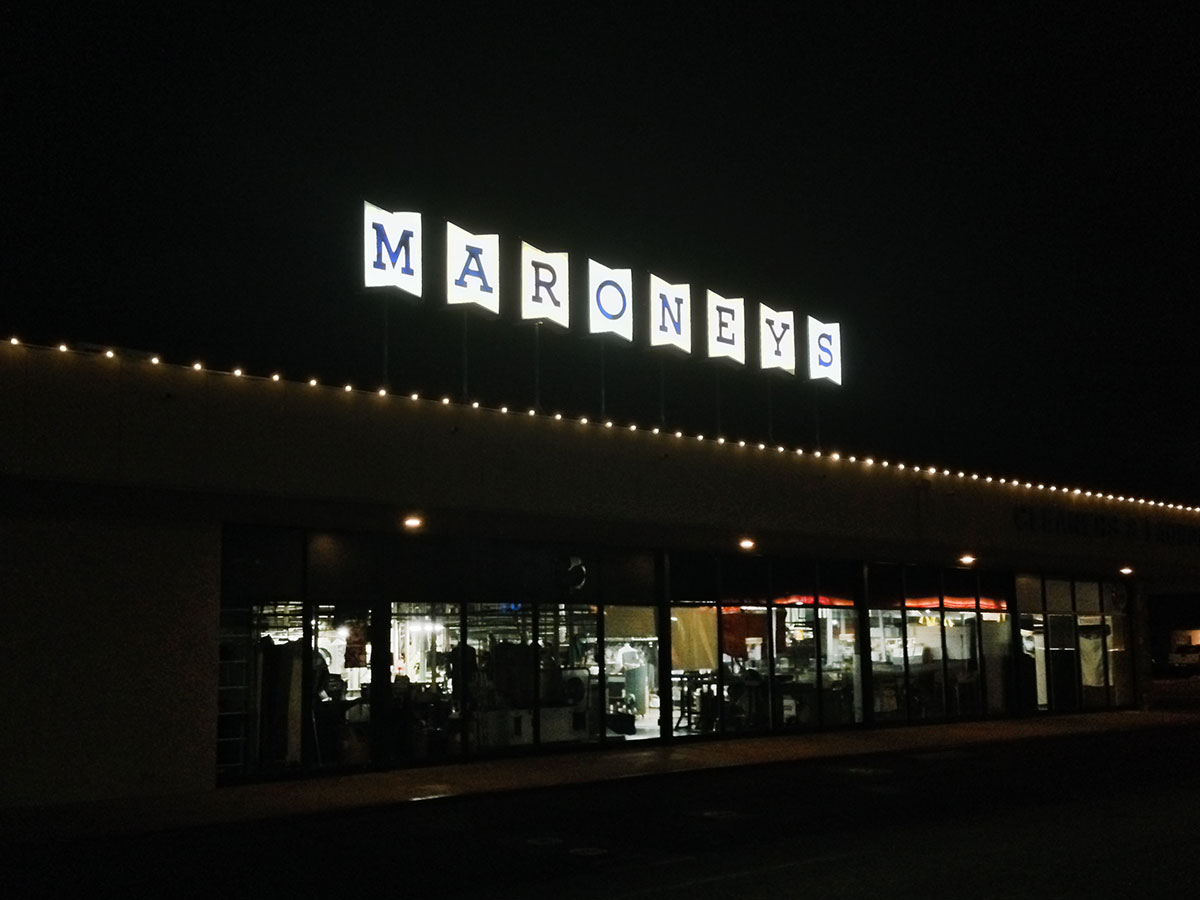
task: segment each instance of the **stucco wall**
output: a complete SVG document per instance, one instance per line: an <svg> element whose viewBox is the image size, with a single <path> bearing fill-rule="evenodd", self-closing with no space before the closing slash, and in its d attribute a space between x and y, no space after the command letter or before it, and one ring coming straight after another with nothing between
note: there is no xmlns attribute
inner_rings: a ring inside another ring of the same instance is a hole
<svg viewBox="0 0 1200 900"><path fill-rule="evenodd" d="M0 805L26 805L202 790L215 785L216 647L218 621L220 532L215 524L130 519L122 514L22 509L0 516L0 603L5 619L0 631L0 679L6 688L0 742Z"/></svg>

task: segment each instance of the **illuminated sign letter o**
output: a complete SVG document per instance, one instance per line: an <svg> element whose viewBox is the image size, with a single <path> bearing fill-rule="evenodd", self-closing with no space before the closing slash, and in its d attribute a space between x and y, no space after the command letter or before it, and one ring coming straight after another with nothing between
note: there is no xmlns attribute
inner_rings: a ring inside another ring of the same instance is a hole
<svg viewBox="0 0 1200 900"><path fill-rule="evenodd" d="M611 320L619 319L623 317L627 309L627 299L624 291L618 283L610 279L602 282L597 286L595 297L597 307L603 316ZM602 293L606 287L610 287L616 290L620 297L621 301L621 305L619 310L616 314L611 313L606 309L602 300Z"/></svg>

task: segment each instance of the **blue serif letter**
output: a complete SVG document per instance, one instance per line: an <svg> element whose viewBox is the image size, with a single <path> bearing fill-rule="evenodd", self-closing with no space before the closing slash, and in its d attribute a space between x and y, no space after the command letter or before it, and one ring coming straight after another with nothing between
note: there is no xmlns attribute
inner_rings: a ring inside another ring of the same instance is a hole
<svg viewBox="0 0 1200 900"><path fill-rule="evenodd" d="M818 336L818 365L822 367L831 367L833 362L832 345L831 347L832 335L828 333L823 333Z"/></svg>
<svg viewBox="0 0 1200 900"><path fill-rule="evenodd" d="M373 263L374 268L383 270L387 268L382 260L385 249L393 267L397 264L401 252L404 252L404 263L400 271L405 275L413 275L414 273L411 267L411 253L410 242L414 232L410 230L404 230L397 246L393 250L383 224L378 223L372 223L376 238L376 259Z"/></svg>
<svg viewBox="0 0 1200 900"><path fill-rule="evenodd" d="M485 293L492 293L493 289L488 283L481 260L482 248L467 245L466 249L468 256L460 275L454 284L461 287L466 287L466 280L468 276L477 277L480 281L480 290Z"/></svg>
<svg viewBox="0 0 1200 900"><path fill-rule="evenodd" d="M534 271L534 292L531 300L538 303L542 302L541 294L543 289L555 307L561 307L561 303L556 297L552 289L557 280L557 274L553 267L545 263L537 261L531 261ZM546 281L542 279L543 273L549 273L549 277Z"/></svg>
<svg viewBox="0 0 1200 900"><path fill-rule="evenodd" d="M602 282L597 286L595 297L597 307L602 315L611 320L615 320L624 316L627 308L627 299L624 291L618 283L610 279ZM615 313L611 313L606 309L602 300L602 293L606 288L610 288L616 291L620 299L621 303L619 310Z"/></svg>
<svg viewBox="0 0 1200 900"><path fill-rule="evenodd" d="M667 320L669 317L677 335L681 335L682 323L682 298L674 298L676 306L674 313L671 310L667 295L660 293L661 307L662 316L660 318L660 331L667 332Z"/></svg>

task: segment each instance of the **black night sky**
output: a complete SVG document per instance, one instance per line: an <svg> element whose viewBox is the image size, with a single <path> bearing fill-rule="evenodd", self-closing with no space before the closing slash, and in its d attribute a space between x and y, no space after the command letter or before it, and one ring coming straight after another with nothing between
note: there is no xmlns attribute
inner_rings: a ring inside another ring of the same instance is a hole
<svg viewBox="0 0 1200 900"><path fill-rule="evenodd" d="M425 301L361 287L361 202L423 212L436 251L442 219L501 237L508 291L501 319L470 316L468 392L489 405L534 403L534 325L518 320L515 271L520 240L571 253L577 280L590 257L633 269L637 292L650 271L691 286L697 303L706 288L841 324L846 365L843 387L774 375L647 349L643 333L632 350L584 335L582 309L570 334L541 327L539 399L548 412L600 414L600 344L605 344L605 411L616 420L653 424L659 416L660 359L669 425L697 432L790 442L830 450L1193 504L1200 501L1200 359L1193 268L1197 244L1197 26L1185 4L1015 4L924 7L902 4L840 12L841 4L738 7L695 3L656 13L584 3L528 11L452 4L434 16L407 4L307 18L146 16L131 6L83 15L3 13L4 233L0 334L36 343L125 347L222 368L441 395L460 393L463 313L443 306L437 257L428 258Z"/></svg>

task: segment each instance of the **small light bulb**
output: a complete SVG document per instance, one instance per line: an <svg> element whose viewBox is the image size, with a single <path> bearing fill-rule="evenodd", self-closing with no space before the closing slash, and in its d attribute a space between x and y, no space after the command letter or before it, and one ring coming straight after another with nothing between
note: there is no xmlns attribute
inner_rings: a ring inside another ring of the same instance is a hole
<svg viewBox="0 0 1200 900"><path fill-rule="evenodd" d="M607 428L611 428L613 427L613 423L610 419L605 422L605 427Z"/></svg>
<svg viewBox="0 0 1200 900"><path fill-rule="evenodd" d="M562 414L560 413L556 413L554 417L556 421L560 421L562 418Z"/></svg>
<svg viewBox="0 0 1200 900"><path fill-rule="evenodd" d="M317 386L318 382L317 383L317 379L313 378L309 380L308 384L313 387Z"/></svg>
<svg viewBox="0 0 1200 900"><path fill-rule="evenodd" d="M675 437L677 438L681 438L682 436L682 432L680 431L676 431L675 433Z"/></svg>
<svg viewBox="0 0 1200 900"><path fill-rule="evenodd" d="M235 368L233 371L233 375L236 377L241 377L243 373L241 368Z"/></svg>
<svg viewBox="0 0 1200 900"><path fill-rule="evenodd" d="M271 377L271 381L277 382L280 380L280 376L278 373L274 373Z"/></svg>
<svg viewBox="0 0 1200 900"><path fill-rule="evenodd" d="M739 440L738 445L740 447L745 447L747 443L743 440Z"/></svg>
<svg viewBox="0 0 1200 900"><path fill-rule="evenodd" d="M704 439L704 435L702 434L698 434L695 438L699 441L703 441Z"/></svg>
<svg viewBox="0 0 1200 900"><path fill-rule="evenodd" d="M652 430L652 434L657 435L660 433L660 429L658 427L654 427Z"/></svg>
<svg viewBox="0 0 1200 900"><path fill-rule="evenodd" d="M160 358L156 356L153 356L150 361L153 365L157 365L160 364Z"/></svg>
<svg viewBox="0 0 1200 900"><path fill-rule="evenodd" d="M831 454L830 453L830 458L835 461L840 460L840 453L836 452L835 452Z"/></svg>
<svg viewBox="0 0 1200 900"><path fill-rule="evenodd" d="M722 436L721 436L717 438L718 445L719 444L724 444L726 439Z"/></svg>
<svg viewBox="0 0 1200 900"><path fill-rule="evenodd" d="M509 410L507 406L502 406L499 411L503 414L507 414Z"/></svg>
<svg viewBox="0 0 1200 900"><path fill-rule="evenodd" d="M537 414L536 413L535 409L530 408L532 409L529 409L527 414L530 416L534 416Z"/></svg>
<svg viewBox="0 0 1200 900"><path fill-rule="evenodd" d="M588 424L588 420L589 421L587 417L581 417L579 421L580 423L584 425Z"/></svg>
<svg viewBox="0 0 1200 900"><path fill-rule="evenodd" d="M105 352L105 356L110 359L111 359L115 356L114 352L110 349Z"/></svg>
<svg viewBox="0 0 1200 900"><path fill-rule="evenodd" d="M637 429L637 425L635 424L631 424L628 426L630 431L636 431Z"/></svg>
<svg viewBox="0 0 1200 900"><path fill-rule="evenodd" d="M192 368L196 371L200 371L202 368L202 364L199 362L195 362Z"/></svg>
<svg viewBox="0 0 1200 900"><path fill-rule="evenodd" d="M344 391L347 392L351 392L352 390L352 385L347 383L344 387Z"/></svg>
<svg viewBox="0 0 1200 900"><path fill-rule="evenodd" d="M473 401L472 404L472 408L478 409L480 405L478 401Z"/></svg>
<svg viewBox="0 0 1200 900"><path fill-rule="evenodd" d="M66 352L68 349L67 345L63 344L60 344L58 348L61 352Z"/></svg>
<svg viewBox="0 0 1200 900"><path fill-rule="evenodd" d="M387 394L387 389L385 388L380 388L378 392L379 396L386 396Z"/></svg>
<svg viewBox="0 0 1200 900"><path fill-rule="evenodd" d="M19 340L16 336L14 336L10 338L10 344L15 345L19 345L20 341Z"/></svg>

